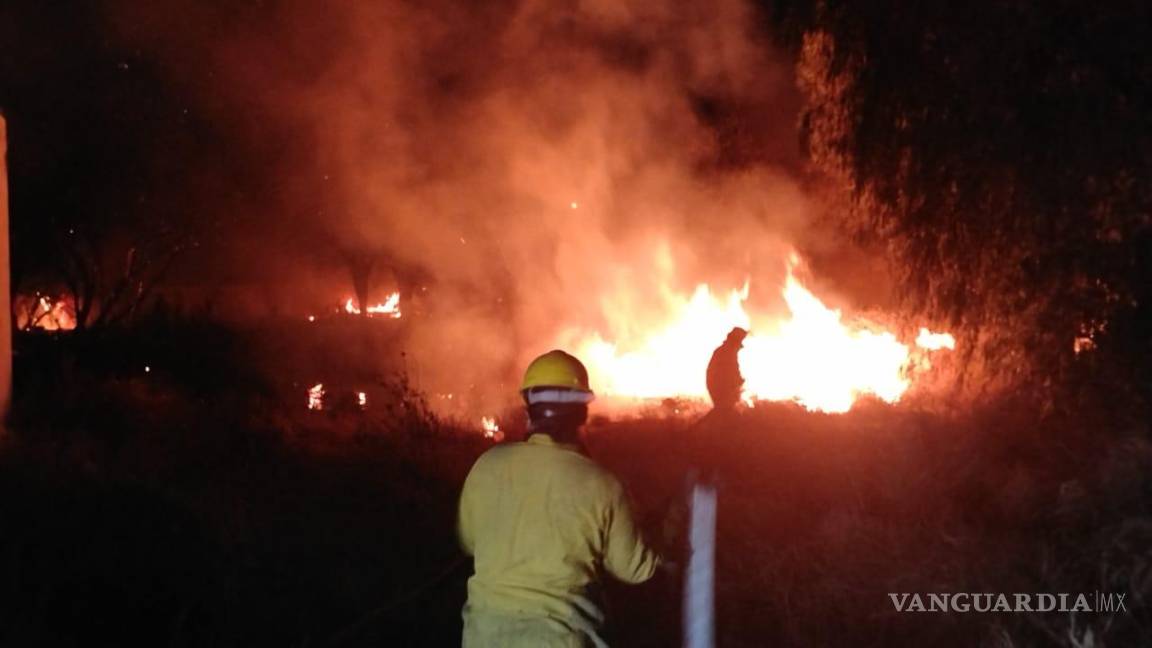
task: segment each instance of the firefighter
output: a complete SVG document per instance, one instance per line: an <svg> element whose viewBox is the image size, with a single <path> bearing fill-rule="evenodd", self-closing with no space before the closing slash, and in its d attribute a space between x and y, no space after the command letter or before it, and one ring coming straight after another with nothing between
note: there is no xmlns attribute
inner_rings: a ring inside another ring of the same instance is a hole
<svg viewBox="0 0 1152 648"><path fill-rule="evenodd" d="M593 591L604 573L636 585L654 576L660 559L641 536L621 483L583 453L579 437L593 396L586 369L578 359L557 349L535 359L526 370L521 390L527 409L529 425L527 441L501 445L488 450L476 461L465 482L459 505L459 532L464 551L474 556L475 573L468 581L468 598L464 610L464 648L564 647L607 646L601 634L605 616Z"/></svg>
<svg viewBox="0 0 1152 648"><path fill-rule="evenodd" d="M739 367L738 354L748 333L745 329L736 326L728 334L724 342L715 350L707 367L706 380L707 388L715 410L734 410L741 397L744 380Z"/></svg>

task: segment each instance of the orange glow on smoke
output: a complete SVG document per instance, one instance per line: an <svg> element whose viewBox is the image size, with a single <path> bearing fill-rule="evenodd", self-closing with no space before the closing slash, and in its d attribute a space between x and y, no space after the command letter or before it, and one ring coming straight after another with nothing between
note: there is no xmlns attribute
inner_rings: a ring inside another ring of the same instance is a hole
<svg viewBox="0 0 1152 648"><path fill-rule="evenodd" d="M596 392L609 397L638 398L707 398L705 374L711 355L733 326L750 329L739 356L745 383L745 400L794 401L810 410L836 413L847 412L861 395L870 394L889 403L897 402L910 386L919 366L913 361L930 351L955 348L953 336L921 330L916 349L899 341L893 333L876 327L844 323L840 310L829 308L797 279L793 271L799 260L793 255L781 293L789 314L782 317L758 317L745 309L751 286L717 295L707 284L700 284L690 296L665 290L667 319L651 323L640 343L623 348L598 331L581 336L574 347L578 356L586 360ZM641 316L620 321L643 321Z"/></svg>

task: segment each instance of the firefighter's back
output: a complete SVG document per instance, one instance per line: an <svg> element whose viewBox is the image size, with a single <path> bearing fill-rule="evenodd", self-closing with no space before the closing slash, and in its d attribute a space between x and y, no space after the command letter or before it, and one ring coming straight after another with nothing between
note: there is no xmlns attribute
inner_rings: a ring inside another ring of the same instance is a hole
<svg viewBox="0 0 1152 648"><path fill-rule="evenodd" d="M480 458L470 474L462 494L460 520L462 538L475 554L475 574L468 582L469 603L466 618L465 645L541 645L574 646L599 643L597 632L604 618L599 606L589 591L597 576L598 563L604 554L605 528L621 489L617 479L569 446L555 443L546 435L536 434L527 441L494 448ZM507 643L515 635L520 643Z"/></svg>

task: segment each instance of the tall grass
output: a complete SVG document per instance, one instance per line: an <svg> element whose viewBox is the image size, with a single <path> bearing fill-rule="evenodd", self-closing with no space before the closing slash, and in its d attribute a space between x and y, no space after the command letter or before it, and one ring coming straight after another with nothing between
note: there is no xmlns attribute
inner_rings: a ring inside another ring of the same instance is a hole
<svg viewBox="0 0 1152 648"><path fill-rule="evenodd" d="M337 637L342 645L457 645L466 571L444 572L459 559L453 529L458 488L474 459L490 445L475 428L441 420L401 376L374 376L368 410L343 406L316 413L305 409L301 391L264 378L223 338L221 352L188 364L193 380L174 370L140 373L138 358L108 352L102 365L77 362L74 350L31 349L22 358L12 438L0 458L0 645L316 646ZM629 420L596 419L588 430L588 451L624 479L651 534L657 536L684 493L686 477L704 461L720 483L717 603L720 646L1152 646L1152 450L1146 426L1119 432L1095 427L1087 417L1041 418L1007 401L965 413L935 414L867 402L846 416L810 414L794 406L761 404L723 428L704 430L691 417L660 406ZM1114 614L898 613L886 595L891 592L1095 592L1125 592L1128 611ZM618 646L677 646L680 608L674 579L638 588L609 586L608 602Z"/></svg>

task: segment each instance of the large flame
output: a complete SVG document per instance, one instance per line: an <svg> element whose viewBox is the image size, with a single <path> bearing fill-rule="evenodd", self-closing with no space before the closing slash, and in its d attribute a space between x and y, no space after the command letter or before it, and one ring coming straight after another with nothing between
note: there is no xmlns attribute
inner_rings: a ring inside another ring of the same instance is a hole
<svg viewBox="0 0 1152 648"><path fill-rule="evenodd" d="M699 285L691 296L667 294L668 320L651 328L640 344L624 349L595 331L584 336L576 343L577 355L585 359L597 392L612 397L639 398L706 398L705 371L714 349L734 326L751 329L739 357L745 384L745 400L794 401L810 410L839 413L848 411L860 396L870 394L887 402L897 402L910 386L914 373L914 354L955 346L951 336L922 329L916 345L923 350L917 352L883 329L845 324L840 311L828 307L798 280L793 271L799 259L792 257L781 295L789 312L784 318L753 318L745 308L750 285L716 296L708 285Z"/></svg>

